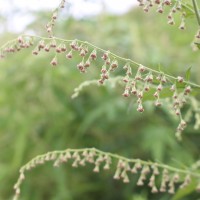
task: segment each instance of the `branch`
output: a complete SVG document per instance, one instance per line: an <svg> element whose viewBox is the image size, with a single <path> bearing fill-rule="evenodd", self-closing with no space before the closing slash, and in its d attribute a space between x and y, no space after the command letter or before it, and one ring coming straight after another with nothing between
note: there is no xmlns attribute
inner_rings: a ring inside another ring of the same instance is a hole
<svg viewBox="0 0 200 200"><path fill-rule="evenodd" d="M144 185L144 180L149 179L149 183L148 185L151 189L152 193L163 192L167 191L171 194L175 193L175 188L178 183L180 189L182 189L189 185L193 181L198 182L200 178L200 174L196 172L192 171L188 169L181 169L159 163L137 159L131 159L121 156L120 155L102 151L95 148L85 148L83 149L68 149L61 151L55 151L40 155L34 158L26 164L20 168L20 174L17 182L14 187L15 191L15 195L13 200L17 200L19 198L21 185L25 178L25 173L30 170L40 165L50 161L54 162L53 166L58 167L62 164L71 161L73 167L77 168L78 167L85 166L88 164L93 164L94 166L93 172L99 173L101 169L108 170L115 168L115 172L113 178L117 180L121 180L125 183L129 183L130 181L131 174L141 174L137 182L138 187ZM160 187L156 186L156 179L160 179L158 178L161 177L161 183ZM196 183L198 191L200 189L200 185Z"/></svg>
<svg viewBox="0 0 200 200"><path fill-rule="evenodd" d="M200 17L198 5L196 1L197 0L192 0L195 13L197 20L199 27L200 25Z"/></svg>

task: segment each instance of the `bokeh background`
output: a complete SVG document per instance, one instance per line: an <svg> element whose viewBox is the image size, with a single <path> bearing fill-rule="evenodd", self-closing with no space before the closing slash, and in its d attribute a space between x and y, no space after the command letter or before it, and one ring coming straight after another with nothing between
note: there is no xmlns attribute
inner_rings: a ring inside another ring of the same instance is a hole
<svg viewBox="0 0 200 200"><path fill-rule="evenodd" d="M188 126L181 143L176 140L174 134L179 120L170 114L165 107L157 109L153 107L151 102L145 102L145 108L146 112L142 114L137 112L134 98L125 99L122 97L123 87L112 87L108 85L104 87L90 86L84 89L76 99L71 98L74 88L84 81L98 78L100 63L96 63L88 74L80 74L75 67L81 58L77 57L68 62L63 56L59 58L60 65L55 69L49 64L53 56L52 53L43 53L36 57L31 54L31 48L9 56L5 59L0 61L0 200L12 199L13 193L13 186L17 178L19 168L29 160L37 155L50 151L71 148L96 147L102 150L120 154L125 156L162 162L178 167L190 167L199 157L200 141L199 130L193 130L193 122ZM89 14L85 11L96 9L81 5L74 9L72 0L69 7L60 14L55 30L57 36L69 39L77 38L91 42L102 48L107 49L126 58L130 58L145 65L157 69L159 64L168 73L176 76L184 74L188 67L192 66L192 80L200 84L199 76L200 72L199 64L200 60L199 51L193 51L191 45L197 26L196 21L191 18L187 19L187 29L183 31L178 30L180 19L177 14L176 18L177 24L173 26L166 25L167 11L162 15L157 14L154 10L146 14L139 8L131 5L129 1L123 11L114 9L117 5L99 1L92 1L93 4L97 3L97 10ZM21 200L131 200L167 200L171 199L192 200L198 200L200 195L191 188L179 198L175 195L163 194L151 194L148 187L136 187L137 177L131 177L131 183L126 184L113 180L113 170L95 175L92 171L92 165L85 168L74 169L68 164L53 169L52 164L47 164L29 172L23 185ZM37 2L37 6L30 0L30 6L20 7L22 1L10 1L2 1L0 16L1 27L0 44L4 44L8 40L16 37L22 33L32 33L38 35L47 35L44 28L51 15L51 10L59 1L50 5ZM184 192L178 190L179 194Z"/></svg>

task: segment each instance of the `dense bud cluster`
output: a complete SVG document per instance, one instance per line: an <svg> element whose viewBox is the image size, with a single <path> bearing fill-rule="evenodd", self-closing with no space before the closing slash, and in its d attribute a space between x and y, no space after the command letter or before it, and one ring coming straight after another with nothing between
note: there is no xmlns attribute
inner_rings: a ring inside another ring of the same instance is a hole
<svg viewBox="0 0 200 200"><path fill-rule="evenodd" d="M64 8L65 6L66 0L61 0L60 4L59 4L58 8L55 9L52 14L51 19L46 25L46 30L51 38L52 36L53 38L53 28L55 25L56 21L58 17L58 14L59 10Z"/></svg>
<svg viewBox="0 0 200 200"><path fill-rule="evenodd" d="M182 8L182 2L180 0L176 1L168 0L138 0L140 6L143 8L144 12L148 12L149 11L151 7L157 7L157 12L161 14L164 13L165 9L167 10L169 10L165 8L169 7L170 9L167 19L168 17L168 24L173 25L175 24L175 21L173 16L177 11L181 11L181 23L179 27L179 29L184 30L185 28L185 19L186 15Z"/></svg>
<svg viewBox="0 0 200 200"><path fill-rule="evenodd" d="M44 38L38 37L41 39L37 42L35 42L35 46L32 52L33 55L37 55L43 52L54 52L55 56L51 59L50 63L53 67L57 66L59 62L58 58L58 54L65 54L66 59L72 59L74 54L79 55L81 59L79 63L77 63L77 69L82 73L86 73L88 69L95 60L99 59L103 62L100 71L100 77L98 81L99 84L102 85L113 76L115 76L115 72L118 68L123 68L124 71L122 79L125 85L124 92L121 94L125 97L131 97L136 98L137 106L137 111L143 113L144 109L143 103L146 95L147 97L150 92L154 99L155 99L154 104L157 107L162 105L163 97L162 97L166 90L171 90L172 95L167 97L167 98L171 99L172 109L176 115L180 117L180 123L177 128L177 132L176 135L178 139L181 139L181 134L186 127L186 122L182 119L181 110L186 103L190 96L192 89L191 85L187 83L181 75L176 78L163 73L163 72L156 71L130 60L125 59L118 56L114 54L109 51L104 50L94 46L89 43L78 40L65 40L57 38ZM16 52L22 48L26 48L33 46L35 37L27 36L21 36L4 46L1 50L1 57L4 57L6 54ZM123 67L122 67L120 61L126 62ZM181 85L181 89L177 88L177 84Z"/></svg>
<svg viewBox="0 0 200 200"><path fill-rule="evenodd" d="M174 194L177 187L182 189L189 185L193 179L195 180L199 178L198 174L192 173L186 170L181 170L161 164L144 161L137 159L128 159L124 157L114 154L101 151L94 148L87 148L85 149L68 149L63 151L59 151L49 152L43 155L37 157L33 159L21 168L19 172L19 177L16 184L14 185L15 195L13 200L17 200L20 195L21 185L25 178L25 174L29 171L35 168L39 165L45 164L47 162L53 162L53 167L58 167L62 164L66 163L70 163L72 167L76 168L85 166L89 165L93 165L93 172L98 173L102 170L111 170L115 168L113 178L117 180L121 180L125 183L129 183L133 175L140 174L136 184L138 186L143 186L147 183L150 188L152 193L164 192L168 192L170 194ZM199 192L200 185L198 184L196 188Z"/></svg>

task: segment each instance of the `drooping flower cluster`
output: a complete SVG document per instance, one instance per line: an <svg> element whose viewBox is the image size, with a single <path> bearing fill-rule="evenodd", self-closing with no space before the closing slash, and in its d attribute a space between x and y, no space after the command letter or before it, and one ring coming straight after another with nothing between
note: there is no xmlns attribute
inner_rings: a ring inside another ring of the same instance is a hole
<svg viewBox="0 0 200 200"><path fill-rule="evenodd" d="M60 4L59 5L53 12L50 20L46 25L46 30L51 38L52 36L53 38L53 29L55 25L56 21L58 17L59 8L60 9L66 8L65 7L66 0L61 0Z"/></svg>
<svg viewBox="0 0 200 200"><path fill-rule="evenodd" d="M164 13L165 9L165 7L168 8L166 7L170 8L170 10L168 16L167 15L168 20L168 24L173 25L175 24L175 21L173 16L176 12L181 11L181 22L179 28L182 30L186 29L185 28L185 15L186 15L183 9L182 8L182 4L181 0L176 1L168 0L138 0L139 4L139 6L141 6L145 12L148 12L152 6L157 6L157 12L161 14ZM168 10L167 8L166 10Z"/></svg>
<svg viewBox="0 0 200 200"><path fill-rule="evenodd" d="M140 174L136 184L138 186L143 186L147 183L150 188L152 193L167 192L171 194L175 193L175 188L177 187L181 189L185 188L186 186L190 184L192 180L198 180L200 174L181 169L178 169L161 164L144 161L137 159L128 159L124 157L114 154L101 151L94 148L88 148L86 149L69 149L62 151L49 152L43 155L37 157L33 159L25 165L20 169L20 174L16 184L14 185L15 195L13 200L17 200L19 198L21 191L20 192L22 182L25 180L25 174L39 165L45 164L47 162L53 162L53 167L58 167L64 163L71 163L72 167L76 168L81 167L88 165L93 165L93 172L98 173L102 170L111 170L115 169L115 174L114 172L113 178L117 180L121 180L125 183L129 183L131 181L131 177L135 174ZM198 192L200 189L200 182L196 188Z"/></svg>
<svg viewBox="0 0 200 200"><path fill-rule="evenodd" d="M55 53L55 55L52 59L50 63L53 67L58 66L58 54L64 54L67 59L72 59L74 54L78 54L82 60L77 64L77 69L82 73L86 73L88 68L91 66L91 63L98 59L102 60L103 63L100 70L100 77L98 81L100 85L104 84L110 77L115 76L115 71L119 68L123 68L125 72L122 79L125 85L124 91L122 95L125 97L129 97L131 96L136 98L138 112L143 112L144 110L143 101L144 103L145 96L149 96L153 92L152 96L155 100L154 105L157 106L162 106L162 99L169 98L171 99L172 109L176 115L180 117L180 123L177 128L176 136L181 140L181 132L186 128L186 123L183 118L181 114L181 109L187 101L189 99L189 95L192 89L191 83L185 81L183 77L179 76L177 78L168 75L162 72L157 71L139 64L134 61L124 58L118 56L109 51L106 51L89 43L78 40L66 40L58 38L45 38L37 37L41 39L37 42L35 47L32 51L33 55L37 55L41 52L47 52L51 51ZM31 36L20 36L15 40L8 43L1 48L1 57L3 57L8 53L12 53L28 47L33 46L35 37ZM170 94L166 97L165 95L166 90ZM120 65L121 61L125 62L124 66Z"/></svg>

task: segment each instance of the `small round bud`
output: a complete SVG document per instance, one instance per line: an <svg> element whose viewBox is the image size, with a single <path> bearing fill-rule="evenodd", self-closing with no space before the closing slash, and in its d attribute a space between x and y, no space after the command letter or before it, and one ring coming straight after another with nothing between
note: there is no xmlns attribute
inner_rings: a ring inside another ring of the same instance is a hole
<svg viewBox="0 0 200 200"><path fill-rule="evenodd" d="M105 52L102 56L101 58L106 61L108 58L108 56L109 52Z"/></svg>
<svg viewBox="0 0 200 200"><path fill-rule="evenodd" d="M137 95L137 91L135 87L133 87L131 91L132 94Z"/></svg>
<svg viewBox="0 0 200 200"><path fill-rule="evenodd" d="M179 83L183 83L184 80L183 77L179 76L178 75L177 79Z"/></svg>
<svg viewBox="0 0 200 200"><path fill-rule="evenodd" d="M49 45L46 45L44 48L45 51L48 52L49 52L50 48Z"/></svg>
<svg viewBox="0 0 200 200"><path fill-rule="evenodd" d="M142 104L139 104L137 110L139 112L144 112L144 108L143 108Z"/></svg>
<svg viewBox="0 0 200 200"><path fill-rule="evenodd" d="M153 96L156 98L158 98L159 97L159 93L160 92L156 91Z"/></svg>
<svg viewBox="0 0 200 200"><path fill-rule="evenodd" d="M85 73L86 72L83 62L81 62L77 65L77 69L78 68L80 72Z"/></svg>
<svg viewBox="0 0 200 200"><path fill-rule="evenodd" d="M110 65L112 71L116 68L118 67L118 62L119 61L115 60L111 63L111 67Z"/></svg>
<svg viewBox="0 0 200 200"><path fill-rule="evenodd" d="M130 90L125 90L123 94L121 94L125 97L129 97L130 96L129 91Z"/></svg>
<svg viewBox="0 0 200 200"><path fill-rule="evenodd" d="M163 104L158 100L156 100L155 105L156 106L161 106Z"/></svg>
<svg viewBox="0 0 200 200"><path fill-rule="evenodd" d="M138 71L140 72L144 72L145 71L145 67L143 65L139 65Z"/></svg>
<svg viewBox="0 0 200 200"><path fill-rule="evenodd" d="M143 97L143 91L140 91L137 95L138 98L142 99Z"/></svg>
<svg viewBox="0 0 200 200"><path fill-rule="evenodd" d="M55 12L54 14L53 12L52 19L55 20L57 19L57 12Z"/></svg>
<svg viewBox="0 0 200 200"><path fill-rule="evenodd" d="M70 51L66 56L66 58L71 59L72 57L72 51Z"/></svg>
<svg viewBox="0 0 200 200"><path fill-rule="evenodd" d="M157 91L161 91L163 88L162 84L159 84L157 87Z"/></svg>
<svg viewBox="0 0 200 200"><path fill-rule="evenodd" d="M85 50L83 48L80 53L80 56L84 57L86 54Z"/></svg>
<svg viewBox="0 0 200 200"><path fill-rule="evenodd" d="M61 48L60 47L56 47L56 51L57 53L61 53Z"/></svg>
<svg viewBox="0 0 200 200"><path fill-rule="evenodd" d="M108 58L105 63L107 64L105 65L110 65L111 63L110 58Z"/></svg>
<svg viewBox="0 0 200 200"><path fill-rule="evenodd" d="M160 4L161 3L160 0L155 0L156 5L157 4Z"/></svg>
<svg viewBox="0 0 200 200"><path fill-rule="evenodd" d="M70 46L72 49L77 51L78 49L77 43L76 40L73 40L70 44Z"/></svg>
<svg viewBox="0 0 200 200"><path fill-rule="evenodd" d="M63 44L61 46L61 51L64 52L67 50L66 46L67 45Z"/></svg>
<svg viewBox="0 0 200 200"><path fill-rule="evenodd" d="M34 55L38 55L38 51L37 50L33 50L32 54Z"/></svg>
<svg viewBox="0 0 200 200"><path fill-rule="evenodd" d="M85 63L84 67L87 68L91 65L90 64L89 58Z"/></svg>
<svg viewBox="0 0 200 200"><path fill-rule="evenodd" d="M180 109L176 109L175 112L175 114L179 116L180 114Z"/></svg>
<svg viewBox="0 0 200 200"><path fill-rule="evenodd" d="M19 36L17 40L18 40L19 43L23 43L23 39L22 36Z"/></svg>
<svg viewBox="0 0 200 200"><path fill-rule="evenodd" d="M44 48L45 47L45 43L44 40L41 40L38 45L38 48L39 50Z"/></svg>
<svg viewBox="0 0 200 200"><path fill-rule="evenodd" d="M174 25L175 23L174 19L172 18L173 19L169 19L168 22L169 25Z"/></svg>
<svg viewBox="0 0 200 200"><path fill-rule="evenodd" d="M58 58L54 57L51 62L52 67L53 66L56 66L58 64L57 59Z"/></svg>
<svg viewBox="0 0 200 200"><path fill-rule="evenodd" d="M56 41L54 39L50 44L51 49L52 48L56 48L57 44L56 46Z"/></svg>
<svg viewBox="0 0 200 200"><path fill-rule="evenodd" d="M151 191L153 193L158 193L158 190L155 185L154 185Z"/></svg>
<svg viewBox="0 0 200 200"><path fill-rule="evenodd" d="M161 3L158 7L157 12L162 14L164 12L162 4Z"/></svg>
<svg viewBox="0 0 200 200"><path fill-rule="evenodd" d="M94 60L97 58L97 53L95 48L90 55L91 59Z"/></svg>
<svg viewBox="0 0 200 200"><path fill-rule="evenodd" d="M125 76L123 79L124 82L127 83L129 82L129 76Z"/></svg>
<svg viewBox="0 0 200 200"><path fill-rule="evenodd" d="M171 5L172 4L171 0L164 0L163 4L164 3L166 5Z"/></svg>
<svg viewBox="0 0 200 200"><path fill-rule="evenodd" d="M191 91L191 86L187 86L184 91L184 95L185 93L186 95L190 93Z"/></svg>
<svg viewBox="0 0 200 200"><path fill-rule="evenodd" d="M175 91L176 89L176 85L174 83L170 88L171 91Z"/></svg>
<svg viewBox="0 0 200 200"><path fill-rule="evenodd" d="M149 84L148 86L147 84L144 88L144 89L146 92L150 90Z"/></svg>

